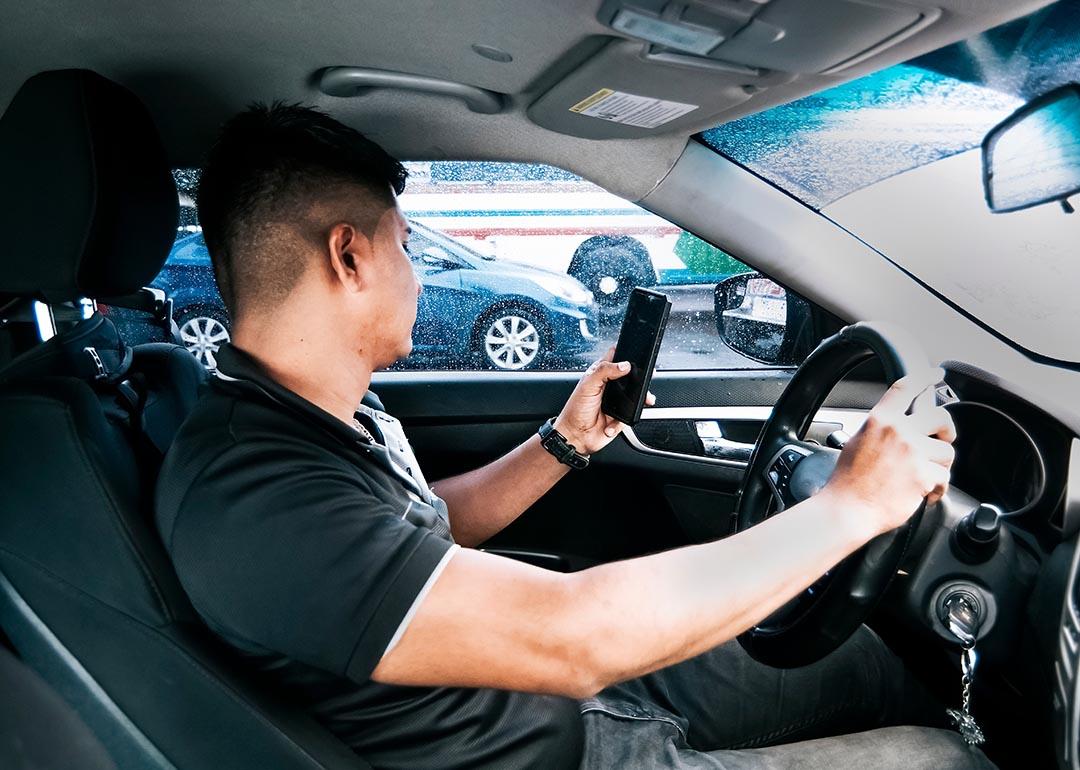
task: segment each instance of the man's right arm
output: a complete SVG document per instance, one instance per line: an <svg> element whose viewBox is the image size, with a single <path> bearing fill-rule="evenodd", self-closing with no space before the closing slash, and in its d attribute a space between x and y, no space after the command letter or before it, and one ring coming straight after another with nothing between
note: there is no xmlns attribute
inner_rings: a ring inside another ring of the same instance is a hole
<svg viewBox="0 0 1080 770"><path fill-rule="evenodd" d="M913 417L902 414L926 382L901 382L894 386L871 413L863 429L849 442L828 485L821 493L734 537L567 574L556 573L465 548L455 554L422 602L398 643L385 654L373 673L375 681L407 685L487 687L588 697L606 686L685 660L727 641L773 612L869 539L904 523L927 494L932 500L945 492L952 455L953 426L946 412L937 408Z"/></svg>

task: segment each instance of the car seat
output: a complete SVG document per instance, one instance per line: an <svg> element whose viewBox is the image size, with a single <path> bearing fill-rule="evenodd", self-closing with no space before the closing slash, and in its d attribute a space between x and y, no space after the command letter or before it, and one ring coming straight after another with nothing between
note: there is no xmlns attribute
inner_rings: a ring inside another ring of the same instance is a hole
<svg viewBox="0 0 1080 770"><path fill-rule="evenodd" d="M0 626L22 659L67 700L104 745L119 768L368 768L351 750L305 714L258 686L228 649L201 624L180 587L153 524L153 491L160 459L208 375L187 351L171 344L125 345L109 320L97 313L10 361L0 373ZM176 233L177 197L166 156L147 110L128 90L90 71L68 70L36 74L19 89L0 121L0 226L7 237L0 255L0 296L30 298L54 304L130 294L148 283L161 268Z"/></svg>
<svg viewBox="0 0 1080 770"><path fill-rule="evenodd" d="M41 770L117 770L101 745L65 702L35 674L5 648L0 645L0 689L7 697L0 700L0 767Z"/></svg>

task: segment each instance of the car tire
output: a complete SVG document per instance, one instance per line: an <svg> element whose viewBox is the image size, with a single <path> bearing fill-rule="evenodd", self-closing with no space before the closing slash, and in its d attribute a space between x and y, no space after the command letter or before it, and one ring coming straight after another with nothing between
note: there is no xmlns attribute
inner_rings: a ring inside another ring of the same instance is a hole
<svg viewBox="0 0 1080 770"><path fill-rule="evenodd" d="M209 370L214 371L217 366L216 355L221 344L231 341L228 319L225 313L220 309L202 306L189 307L177 314L176 320L182 344Z"/></svg>
<svg viewBox="0 0 1080 770"><path fill-rule="evenodd" d="M630 294L635 286L653 286L656 282L656 274L647 249L642 242L633 237L620 235L597 235L587 239L578 246L566 271L593 292L597 303L598 319L603 327L621 321Z"/></svg>
<svg viewBox="0 0 1080 770"><path fill-rule="evenodd" d="M474 335L476 351L483 368L507 371L516 371L537 368L548 355L550 346L547 328L536 311L518 306L503 306L489 312L478 322Z"/></svg>

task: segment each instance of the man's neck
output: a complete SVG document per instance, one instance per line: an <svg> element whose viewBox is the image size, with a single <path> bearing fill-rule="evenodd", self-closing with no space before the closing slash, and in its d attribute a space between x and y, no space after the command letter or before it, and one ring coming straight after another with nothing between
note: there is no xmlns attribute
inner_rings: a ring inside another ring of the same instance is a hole
<svg viewBox="0 0 1080 770"><path fill-rule="evenodd" d="M363 354L334 345L334 336L323 331L276 322L254 326L238 324L234 327L233 345L254 358L276 382L348 424L352 424L354 414L369 386L373 368Z"/></svg>

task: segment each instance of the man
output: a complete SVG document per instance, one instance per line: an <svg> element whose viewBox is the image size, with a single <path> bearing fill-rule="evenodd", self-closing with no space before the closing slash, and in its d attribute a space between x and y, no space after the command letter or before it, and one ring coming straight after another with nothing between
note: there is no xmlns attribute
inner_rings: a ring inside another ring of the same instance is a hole
<svg viewBox="0 0 1080 770"><path fill-rule="evenodd" d="M820 664L782 673L754 664L730 639L774 610L870 538L904 523L923 499L943 495L952 458L953 425L943 410L903 415L930 379L894 385L843 453L833 479L817 496L734 538L561 575L474 549L528 508L569 470L533 436L502 459L429 487L397 423L368 391L372 373L409 354L419 287L407 253L409 228L395 201L406 180L403 167L362 136L313 109L278 105L251 108L226 125L205 166L198 195L199 214L221 292L233 320L233 345L220 351L217 379L180 431L161 471L157 516L158 528L193 604L211 628L371 763L385 768L530 767L710 767L789 766L797 755L819 763L885 766L882 745L907 767L981 766L981 755L963 750L952 733L908 728L752 751L731 751L911 719L921 695L906 685L901 666L866 628ZM599 452L622 428L599 411L603 387L629 369L608 357L587 370L553 426L581 455Z"/></svg>

